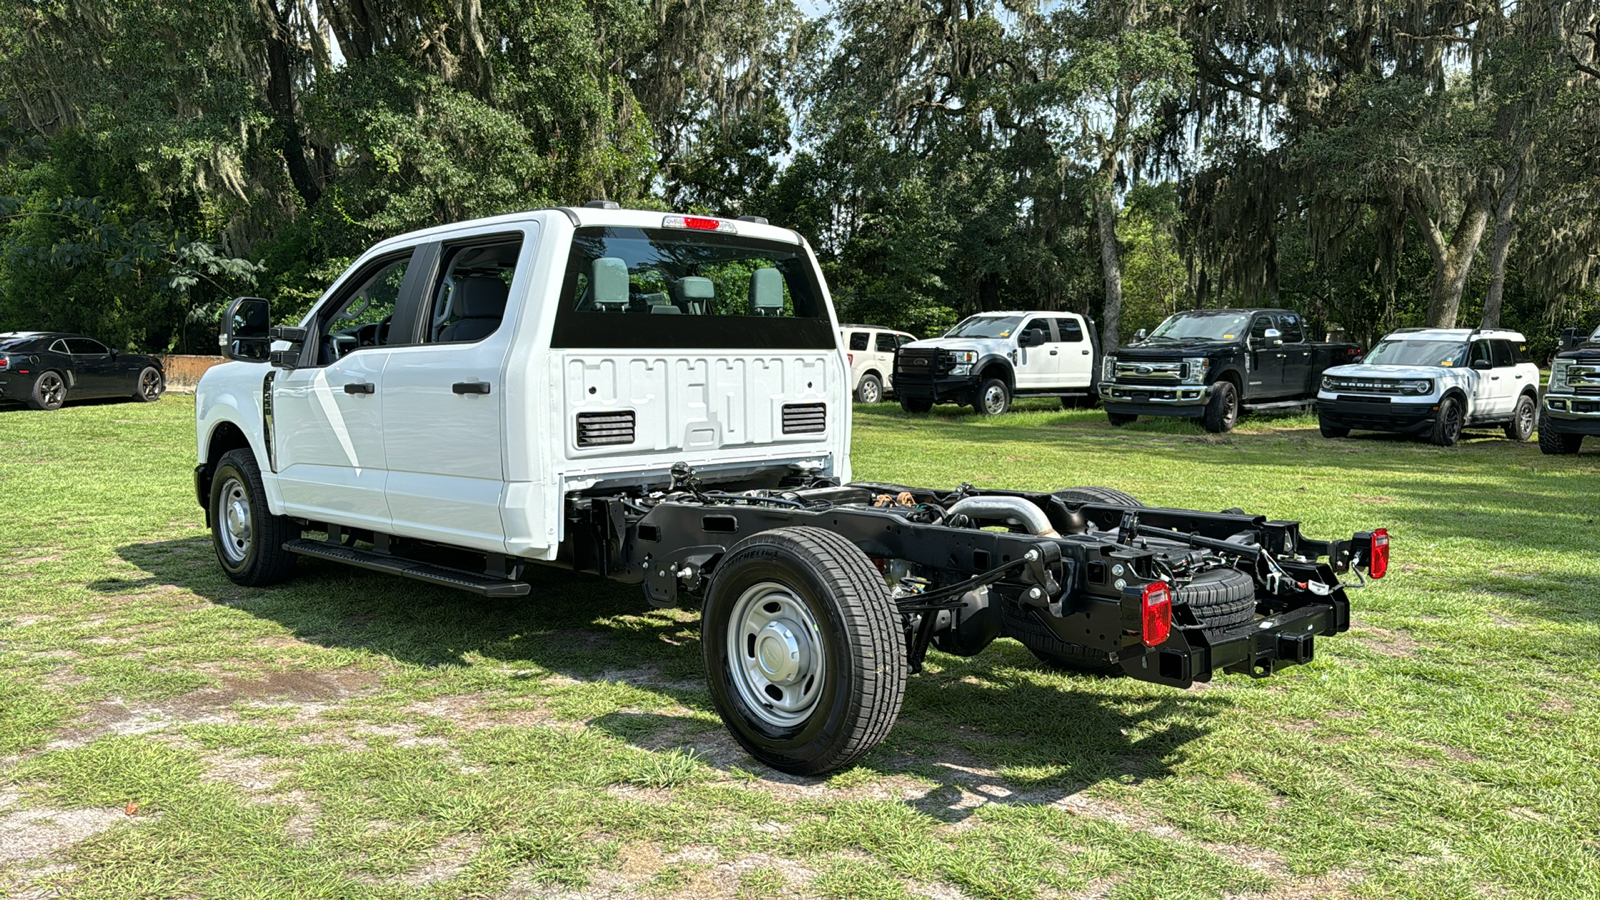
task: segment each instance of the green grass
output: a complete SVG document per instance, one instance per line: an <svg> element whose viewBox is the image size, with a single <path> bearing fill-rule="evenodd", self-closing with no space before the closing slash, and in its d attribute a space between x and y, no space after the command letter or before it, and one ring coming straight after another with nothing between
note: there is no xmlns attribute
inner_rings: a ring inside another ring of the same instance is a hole
<svg viewBox="0 0 1600 900"><path fill-rule="evenodd" d="M726 736L702 686L695 615L647 608L634 589L559 572L538 573L532 598L495 602L327 564L303 564L294 582L269 590L238 588L219 573L191 491L193 401L173 395L156 404L81 405L50 414L0 410L0 896L361 898L580 895L671 897L1600 897L1600 657L1600 453L1558 459L1488 436L1445 450L1380 435L1325 442L1309 417L1247 419L1234 435L1208 436L1190 423L1162 419L1111 430L1099 411L1064 412L1036 400L990 422L950 407L906 417L891 404L856 409L855 477L936 486L1115 486L1155 504L1255 511L1300 521L1315 538L1386 524L1394 537L1392 577L1353 596L1353 631L1318 643L1316 661L1262 681L1231 675L1191 691L1054 674L1008 640L969 660L933 653L889 739L853 769L822 779L790 779L754 763Z"/></svg>

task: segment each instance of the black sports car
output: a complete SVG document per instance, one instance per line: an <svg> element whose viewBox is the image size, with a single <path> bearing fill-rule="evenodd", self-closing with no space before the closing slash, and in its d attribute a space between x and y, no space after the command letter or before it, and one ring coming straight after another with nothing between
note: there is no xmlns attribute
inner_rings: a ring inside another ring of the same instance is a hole
<svg viewBox="0 0 1600 900"><path fill-rule="evenodd" d="M114 351L97 341L82 335L54 332L0 332L0 399L24 402L39 410L57 410L66 400L105 397L128 397L145 402L158 400L166 385L163 363L155 356Z"/></svg>

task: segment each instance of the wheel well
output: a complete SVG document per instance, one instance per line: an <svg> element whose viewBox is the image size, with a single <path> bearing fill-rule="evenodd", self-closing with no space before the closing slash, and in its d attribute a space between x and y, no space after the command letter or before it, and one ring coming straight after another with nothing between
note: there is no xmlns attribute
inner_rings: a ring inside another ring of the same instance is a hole
<svg viewBox="0 0 1600 900"><path fill-rule="evenodd" d="M870 368L863 372L863 377L867 375L871 375L879 379L880 383L883 381L883 374L874 368Z"/></svg>
<svg viewBox="0 0 1600 900"><path fill-rule="evenodd" d="M1240 374L1235 370L1229 369L1220 373L1217 380L1220 381L1226 381L1230 383L1238 390L1242 391L1242 380Z"/></svg>
<svg viewBox="0 0 1600 900"><path fill-rule="evenodd" d="M1445 399L1453 397L1462 403L1464 407L1468 405L1465 393L1460 389L1456 387L1451 387L1444 392L1440 397L1441 402Z"/></svg>
<svg viewBox="0 0 1600 900"><path fill-rule="evenodd" d="M231 422L223 421L212 431L208 445L206 464L208 468L214 468L223 455L236 449L250 449L248 438L238 426Z"/></svg>
<svg viewBox="0 0 1600 900"><path fill-rule="evenodd" d="M992 362L980 368L975 380L979 385L989 377L998 377L1005 382L1008 390L1014 393L1014 374L1010 366L997 362Z"/></svg>

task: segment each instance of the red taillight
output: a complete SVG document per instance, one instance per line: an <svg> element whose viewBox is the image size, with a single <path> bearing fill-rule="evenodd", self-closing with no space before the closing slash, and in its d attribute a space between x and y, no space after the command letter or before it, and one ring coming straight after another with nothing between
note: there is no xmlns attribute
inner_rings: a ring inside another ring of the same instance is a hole
<svg viewBox="0 0 1600 900"><path fill-rule="evenodd" d="M719 229L719 221L714 218L687 216L684 219L684 227L691 229L715 231Z"/></svg>
<svg viewBox="0 0 1600 900"><path fill-rule="evenodd" d="M853 353L847 353L847 358L848 364L853 365Z"/></svg>
<svg viewBox="0 0 1600 900"><path fill-rule="evenodd" d="M1386 574L1389 561L1389 538L1386 529L1379 528L1374 530L1371 534L1369 557L1369 574L1373 579L1383 578Z"/></svg>
<svg viewBox="0 0 1600 900"><path fill-rule="evenodd" d="M1145 645L1151 647L1158 646L1166 642L1170 634L1172 609L1170 588L1166 582L1156 581L1148 584L1144 587L1142 595L1142 640Z"/></svg>
<svg viewBox="0 0 1600 900"><path fill-rule="evenodd" d="M10 363L9 359L6 355L0 354L0 371L3 371L9 368Z"/></svg>

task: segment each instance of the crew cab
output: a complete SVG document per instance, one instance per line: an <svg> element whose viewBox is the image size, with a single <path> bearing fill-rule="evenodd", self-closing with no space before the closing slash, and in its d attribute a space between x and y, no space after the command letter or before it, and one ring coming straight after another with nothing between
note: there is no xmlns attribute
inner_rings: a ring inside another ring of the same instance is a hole
<svg viewBox="0 0 1600 900"><path fill-rule="evenodd" d="M1342 439L1354 429L1387 431L1427 436L1434 445L1454 446L1468 427L1500 426L1511 441L1527 442L1533 434L1538 407L1539 369L1523 356L1525 341L1520 333L1501 330L1405 328L1386 335L1360 363L1329 368L1323 375L1316 403L1322 436Z"/></svg>
<svg viewBox="0 0 1600 900"><path fill-rule="evenodd" d="M622 210L603 202L447 225L386 240L361 255L296 325L273 328L268 300L238 297L225 312L219 339L230 361L208 370L197 388L195 486L222 570L240 585L268 585L289 577L300 558L342 563L491 597L518 598L536 590L541 565L588 572L640 587L640 606L699 605L702 653L712 701L735 738L758 760L789 773L816 774L846 766L886 737L928 649L973 656L998 636L1016 637L1050 665L1114 671L1180 688L1228 671L1260 676L1313 658L1316 640L1348 629L1351 609L1340 573L1386 573L1390 540L1382 528L1327 542L1302 535L1297 523L1244 513L1151 508L1118 491L1093 487L1037 492L851 482L851 385L827 287L804 239L762 221Z"/></svg>
<svg viewBox="0 0 1600 900"><path fill-rule="evenodd" d="M1321 374L1328 366L1354 361L1361 353L1355 344L1308 341L1300 315L1287 309L1195 309L1170 316L1147 335L1139 331L1134 343L1107 355L1099 385L1100 399L1112 426L1124 426L1144 415L1198 418L1209 433L1231 431L1242 411L1302 408L1312 403Z"/></svg>
<svg viewBox="0 0 1600 900"><path fill-rule="evenodd" d="M1548 389L1544 398L1538 425L1539 445L1543 453L1553 455L1575 454L1579 451L1585 435L1600 435L1600 327L1585 338L1575 329L1566 329L1562 337L1561 350L1553 361Z"/></svg>
<svg viewBox="0 0 1600 900"><path fill-rule="evenodd" d="M1067 409L1092 398L1099 341L1090 322L1076 313L1051 311L981 313L967 318L940 337L902 345L895 364L896 395L904 412L925 413L938 403L971 404L980 415L1000 415L1009 409L1014 396L1058 397Z"/></svg>

